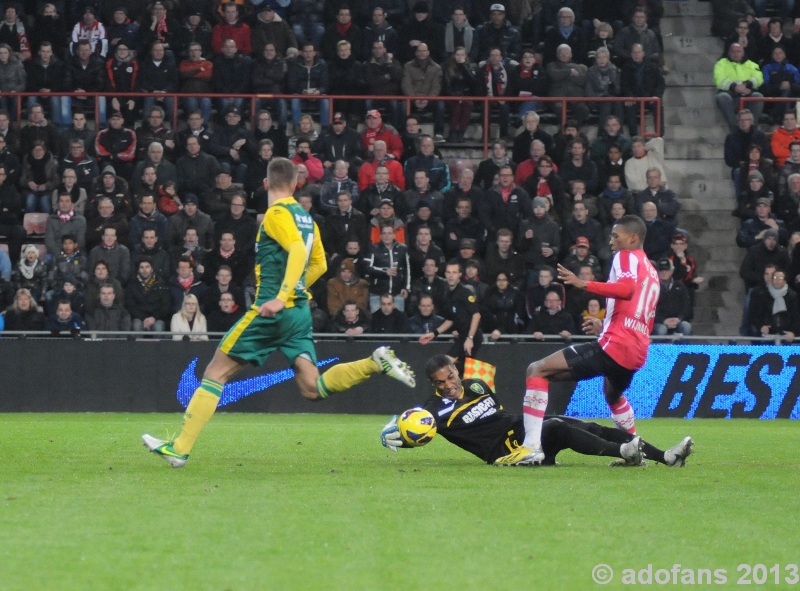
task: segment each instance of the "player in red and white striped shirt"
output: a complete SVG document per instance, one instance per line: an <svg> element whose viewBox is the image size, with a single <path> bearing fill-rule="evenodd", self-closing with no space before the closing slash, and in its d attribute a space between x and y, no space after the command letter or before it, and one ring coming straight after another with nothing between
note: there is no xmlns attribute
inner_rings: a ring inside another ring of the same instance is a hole
<svg viewBox="0 0 800 591"><path fill-rule="evenodd" d="M541 447L541 427L548 400L548 388L551 381L582 380L603 374L605 394L615 425L629 433L635 434L634 413L623 393L631 383L634 373L645 364L660 288L659 275L641 248L647 231L644 222L636 216L623 216L612 228L610 245L614 254L608 283L584 281L560 264L558 270L559 277L564 283L607 298L606 316L601 329L591 318L584 323L584 332L600 335L597 341L568 347L528 366L524 404L525 440L514 452L495 461L498 465L528 465L541 463L544 457Z"/></svg>

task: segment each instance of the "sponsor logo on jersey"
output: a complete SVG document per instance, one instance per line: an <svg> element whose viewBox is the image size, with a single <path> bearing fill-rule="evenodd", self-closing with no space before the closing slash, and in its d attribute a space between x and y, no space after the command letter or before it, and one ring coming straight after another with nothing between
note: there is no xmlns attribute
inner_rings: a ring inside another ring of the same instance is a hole
<svg viewBox="0 0 800 591"><path fill-rule="evenodd" d="M469 424L475 421L495 414L497 410L495 401L492 397L488 397L476 405L461 418L465 424Z"/></svg>
<svg viewBox="0 0 800 591"><path fill-rule="evenodd" d="M481 385L477 383L473 383L470 387L470 390L480 395L484 394L485 392Z"/></svg>
<svg viewBox="0 0 800 591"><path fill-rule="evenodd" d="M624 317L624 327L629 328L641 333L649 336L649 332L646 324L638 320L628 317Z"/></svg>

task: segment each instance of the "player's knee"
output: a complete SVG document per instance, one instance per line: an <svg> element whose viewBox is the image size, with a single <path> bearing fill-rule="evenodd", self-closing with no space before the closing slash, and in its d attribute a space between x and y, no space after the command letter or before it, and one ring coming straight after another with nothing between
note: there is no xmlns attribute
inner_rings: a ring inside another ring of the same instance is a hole
<svg viewBox="0 0 800 591"><path fill-rule="evenodd" d="M541 360L533 362L528 366L527 370L526 377L530 378L533 377L542 377L543 375L542 368L543 370L543 364Z"/></svg>

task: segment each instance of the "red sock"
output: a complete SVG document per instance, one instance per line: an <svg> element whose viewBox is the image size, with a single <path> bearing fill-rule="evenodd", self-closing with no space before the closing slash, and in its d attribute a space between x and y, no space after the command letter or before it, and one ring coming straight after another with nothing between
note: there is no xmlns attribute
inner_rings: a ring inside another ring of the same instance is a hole
<svg viewBox="0 0 800 591"><path fill-rule="evenodd" d="M624 395L622 396L618 402L612 405L609 405L612 413L612 419L617 427L631 434L636 435L636 430L634 420L634 414L632 408Z"/></svg>
<svg viewBox="0 0 800 591"><path fill-rule="evenodd" d="M549 384L548 380L538 377L530 377L526 379L526 391L523 404L523 418L525 430L525 438L522 446L532 449L541 449L541 433L544 416L548 401L548 392Z"/></svg>

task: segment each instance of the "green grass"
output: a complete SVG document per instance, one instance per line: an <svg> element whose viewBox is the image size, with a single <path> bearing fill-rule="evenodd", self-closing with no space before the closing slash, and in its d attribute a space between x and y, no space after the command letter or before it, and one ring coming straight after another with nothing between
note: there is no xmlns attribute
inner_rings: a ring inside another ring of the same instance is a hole
<svg viewBox="0 0 800 591"><path fill-rule="evenodd" d="M799 564L800 486L797 452L800 447L800 422L639 420L638 431L654 444L667 448L688 433L696 439L696 453L685 468L608 469L606 459L563 453L557 468L525 469L493 468L438 438L425 448L392 453L380 446L378 434L387 417L327 415L217 415L202 435L185 470L174 470L140 446L141 432L163 436L179 427L179 415L0 415L0 591L182 590L388 591L413 589L451 591L620 589L623 568L706 568L727 570L728 584L692 588L737 589L738 564ZM592 567L602 562L615 569L614 582L601 588L591 581ZM748 585L749 590L797 588L771 582L767 585Z"/></svg>

